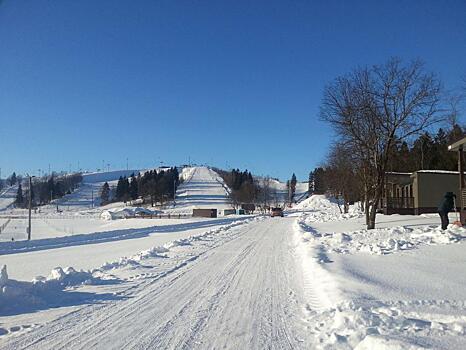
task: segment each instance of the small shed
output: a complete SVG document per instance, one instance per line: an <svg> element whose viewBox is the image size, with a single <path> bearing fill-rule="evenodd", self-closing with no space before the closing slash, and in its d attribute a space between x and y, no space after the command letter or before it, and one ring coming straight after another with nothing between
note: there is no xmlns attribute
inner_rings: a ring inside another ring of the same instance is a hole
<svg viewBox="0 0 466 350"><path fill-rule="evenodd" d="M202 217L213 218L217 218L217 209L193 209L193 217Z"/></svg>
<svg viewBox="0 0 466 350"><path fill-rule="evenodd" d="M256 208L255 204L251 203L243 203L245 204L241 204L241 209L245 210L249 214L254 212Z"/></svg>
<svg viewBox="0 0 466 350"><path fill-rule="evenodd" d="M230 215L234 215L236 214L236 210L234 209L224 209L223 211L223 215L226 216Z"/></svg>
<svg viewBox="0 0 466 350"><path fill-rule="evenodd" d="M457 152L458 158L459 187L458 189L460 195L457 199L457 205L460 205L460 220L463 225L466 225L466 186L464 172L464 153L466 150L466 136L460 140L447 147L449 151Z"/></svg>

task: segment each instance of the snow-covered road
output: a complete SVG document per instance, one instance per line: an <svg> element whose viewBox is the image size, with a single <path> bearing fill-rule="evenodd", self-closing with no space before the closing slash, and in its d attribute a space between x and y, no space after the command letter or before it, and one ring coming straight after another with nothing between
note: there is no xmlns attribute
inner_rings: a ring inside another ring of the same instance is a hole
<svg viewBox="0 0 466 350"><path fill-rule="evenodd" d="M212 349L216 348L241 349L262 349L267 348L280 349L305 348L302 320L303 291L301 274L294 254L292 218L259 220L228 230L224 236L193 246L182 254L186 259L174 266L169 266L164 270L150 270L150 262L146 263L146 277L118 296L118 300L87 306L21 336L12 338L10 342L4 345L5 349L21 349L25 348L76 349L103 348L110 349L157 348L172 349L187 348Z"/></svg>

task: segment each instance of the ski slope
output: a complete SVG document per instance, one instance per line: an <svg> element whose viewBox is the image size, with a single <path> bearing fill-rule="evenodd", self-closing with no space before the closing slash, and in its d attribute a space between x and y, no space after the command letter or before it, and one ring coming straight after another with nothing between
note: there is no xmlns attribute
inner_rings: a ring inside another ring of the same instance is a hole
<svg viewBox="0 0 466 350"><path fill-rule="evenodd" d="M228 195L227 188L222 179L218 174L209 168L205 167L192 167L188 168L184 168L181 175L184 180L177 189L176 196L176 204L174 208L167 210L170 212L191 214L193 209L210 208L215 208L219 210L232 208Z"/></svg>
<svg viewBox="0 0 466 350"><path fill-rule="evenodd" d="M2 211L8 209L15 201L18 188L18 187L19 186L16 185L12 186L8 186L0 191L0 211Z"/></svg>
<svg viewBox="0 0 466 350"><path fill-rule="evenodd" d="M269 179L268 183L271 189L271 196L274 201L276 196L277 203L282 204L289 201L289 196L288 190L286 182L282 182L275 179ZM294 199L296 201L300 201L306 197L308 193L308 186L309 188L308 182L297 182L296 187ZM264 177L256 177L256 180L262 187L266 181Z"/></svg>
<svg viewBox="0 0 466 350"><path fill-rule="evenodd" d="M110 186L116 186L118 180L120 176L124 177L128 177L135 173L136 177L140 170L117 170L115 171L103 172L83 174L83 180L80 186L72 193L54 201L52 207L57 205L67 211L77 211L89 209L100 205L100 191L104 183L108 182Z"/></svg>

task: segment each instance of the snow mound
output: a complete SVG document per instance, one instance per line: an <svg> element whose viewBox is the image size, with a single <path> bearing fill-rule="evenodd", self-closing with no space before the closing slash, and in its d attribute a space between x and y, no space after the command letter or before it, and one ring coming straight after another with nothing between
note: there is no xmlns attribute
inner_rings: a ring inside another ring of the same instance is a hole
<svg viewBox="0 0 466 350"><path fill-rule="evenodd" d="M0 289L0 315L20 312L24 310L28 310L40 308L51 303L60 303L59 298L60 294L65 288L83 285L100 284L104 283L102 279L95 274L85 271L77 271L70 267L65 268L59 267L54 268L48 277L38 276L34 278L31 282L17 281L8 278L6 264L1 268Z"/></svg>
<svg viewBox="0 0 466 350"><path fill-rule="evenodd" d="M339 348L361 350L369 349L414 350L435 347L435 342L441 337L457 337L462 338L465 334L466 318L465 309L466 303L462 301L433 300L395 301L389 302L360 300L358 301L344 301L329 309L322 312L308 311L308 320L317 325L312 331L318 345L322 348ZM412 343L415 338L417 343Z"/></svg>
<svg viewBox="0 0 466 350"><path fill-rule="evenodd" d="M310 197L304 200L297 204L294 208L297 209L321 210L325 210L338 211L339 213L338 205L334 202L333 202L324 195L311 195Z"/></svg>
<svg viewBox="0 0 466 350"><path fill-rule="evenodd" d="M306 238L309 241L323 246L327 252L331 252L343 254L353 254L359 252L382 255L402 251L414 249L422 245L428 245L456 243L466 239L466 229L453 225L449 225L448 229L444 231L438 226L426 226L418 228L412 228L405 226L399 226L388 228L382 228L370 230L365 229L342 233L318 233L312 227L308 225L308 218L304 216L297 220L297 227Z"/></svg>
<svg viewBox="0 0 466 350"><path fill-rule="evenodd" d="M347 214L341 213L340 209L336 200L328 198L324 195L312 195L312 196L304 200L295 206L292 211L301 212L301 221L309 223L314 222L323 222L353 218L362 217L363 213L359 209L357 205L351 205Z"/></svg>

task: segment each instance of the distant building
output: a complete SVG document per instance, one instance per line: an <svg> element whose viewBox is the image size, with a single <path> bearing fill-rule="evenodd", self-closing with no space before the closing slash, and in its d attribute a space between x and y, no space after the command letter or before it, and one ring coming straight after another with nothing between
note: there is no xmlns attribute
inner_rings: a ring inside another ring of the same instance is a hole
<svg viewBox="0 0 466 350"><path fill-rule="evenodd" d="M456 194L457 198L460 198L459 191L459 172L452 171L432 170L420 170L412 173L404 173L390 172L386 174L384 193L379 205L380 209L386 214L410 214L418 215L424 213L435 213L439 204L442 200L445 192L452 192ZM458 208L461 204L457 203Z"/></svg>
<svg viewBox="0 0 466 350"><path fill-rule="evenodd" d="M202 217L213 218L217 218L217 209L193 209L193 213L192 216L195 217Z"/></svg>

